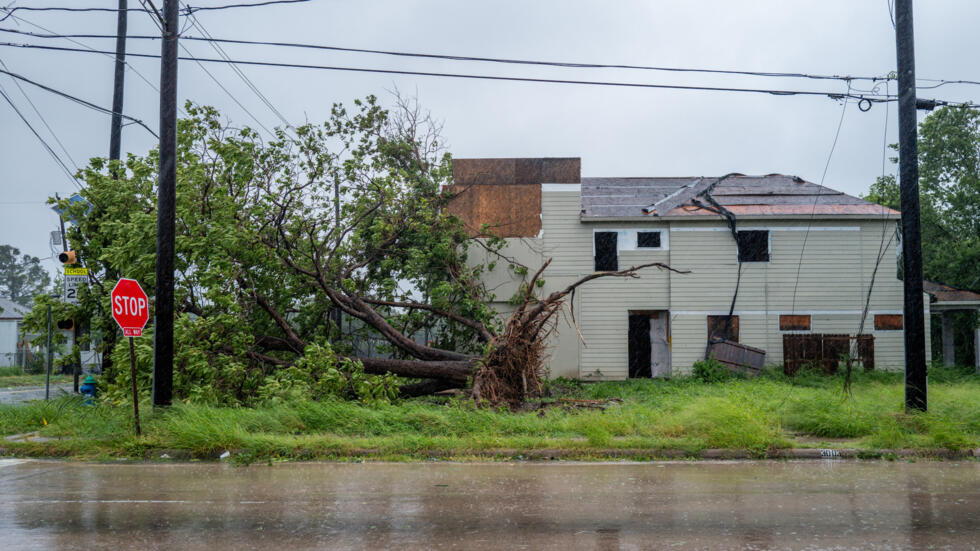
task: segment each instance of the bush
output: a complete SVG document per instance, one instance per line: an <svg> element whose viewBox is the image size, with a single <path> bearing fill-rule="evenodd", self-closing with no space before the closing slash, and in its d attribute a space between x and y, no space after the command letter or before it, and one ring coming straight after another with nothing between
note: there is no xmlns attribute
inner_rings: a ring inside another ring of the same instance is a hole
<svg viewBox="0 0 980 551"><path fill-rule="evenodd" d="M733 377L733 374L720 362L712 357L706 360L700 360L695 362L692 367L692 373L693 377L705 383L712 383L725 381Z"/></svg>
<svg viewBox="0 0 980 551"><path fill-rule="evenodd" d="M313 345L307 346L303 356L292 366L278 371L265 379L258 389L258 400L264 402L284 402L308 399L319 400L329 398L353 399L368 403L389 402L395 399L398 393L396 377L390 374L382 375L366 375L362 363L345 358L340 361L329 345Z"/></svg>

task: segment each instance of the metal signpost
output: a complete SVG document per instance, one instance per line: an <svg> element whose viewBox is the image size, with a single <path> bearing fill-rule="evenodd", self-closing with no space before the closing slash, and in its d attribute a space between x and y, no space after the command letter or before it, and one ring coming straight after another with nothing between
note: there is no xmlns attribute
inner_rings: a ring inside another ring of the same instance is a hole
<svg viewBox="0 0 980 551"><path fill-rule="evenodd" d="M133 337L142 337L142 331L149 319L148 300L147 296L136 280L121 278L114 287L110 295L113 317L122 330L125 337L129 337L129 343L134 409L135 428L137 436L141 434L138 405L138 392L136 379L135 354Z"/></svg>

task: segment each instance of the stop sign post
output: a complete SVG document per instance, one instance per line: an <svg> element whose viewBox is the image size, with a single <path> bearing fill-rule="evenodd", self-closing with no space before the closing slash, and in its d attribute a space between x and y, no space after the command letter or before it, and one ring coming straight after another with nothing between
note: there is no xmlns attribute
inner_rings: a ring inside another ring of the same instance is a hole
<svg viewBox="0 0 980 551"><path fill-rule="evenodd" d="M134 409L135 429L137 435L141 434L138 405L138 394L136 378L135 357L134 343L133 338L142 336L142 331L149 319L148 298L136 280L121 278L114 287L110 295L112 316L123 331L124 337L129 337L129 341Z"/></svg>

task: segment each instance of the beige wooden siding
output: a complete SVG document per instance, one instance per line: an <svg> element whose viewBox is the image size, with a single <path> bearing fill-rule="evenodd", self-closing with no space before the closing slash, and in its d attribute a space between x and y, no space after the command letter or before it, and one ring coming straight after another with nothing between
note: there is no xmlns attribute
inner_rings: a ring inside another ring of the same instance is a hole
<svg viewBox="0 0 980 551"><path fill-rule="evenodd" d="M542 191L542 232L538 239L510 240L508 253L526 260L529 266L553 257L542 293L552 292L593 271L593 232L597 230L630 232L639 229L662 230L665 250L619 250L619 269L650 262L663 262L691 274L670 274L653 269L644 269L638 279L602 279L588 283L576 293L575 315L585 343L581 342L575 329L563 319L552 342L551 376L577 376L589 380L627 378L627 321L630 310L669 310L673 373L687 373L694 362L703 357L706 341L706 315L728 313L738 271L735 242L722 219L663 222L653 218L648 222L580 222L580 193L571 191ZM744 263L735 311L740 317L740 342L767 350L767 363L777 365L782 363L782 334L778 326L779 314L811 314L812 332L856 334L884 231L882 259L877 272L865 331L875 334L876 363L881 368L899 369L903 362L903 332L873 331L872 314L902 311L902 282L897 279L895 220L811 220L798 219L739 221L739 229L769 229L771 260L765 263ZM512 293L520 283L511 275L494 275L493 283ZM498 300L506 300L511 294L497 291Z"/></svg>

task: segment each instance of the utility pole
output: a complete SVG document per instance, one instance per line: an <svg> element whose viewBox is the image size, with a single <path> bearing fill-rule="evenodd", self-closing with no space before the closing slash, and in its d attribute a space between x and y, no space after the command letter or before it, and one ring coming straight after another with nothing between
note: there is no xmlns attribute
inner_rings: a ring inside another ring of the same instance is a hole
<svg viewBox="0 0 980 551"><path fill-rule="evenodd" d="M915 80L912 0L897 0L895 5L897 60L899 95L899 145L901 210L904 287L905 393L905 411L927 411L927 370L925 352L923 277L921 246L918 173L916 84Z"/></svg>
<svg viewBox="0 0 980 551"><path fill-rule="evenodd" d="M172 402L173 362L174 350L174 288L176 156L177 140L176 132L177 94L178 0L164 0L163 5L160 94L160 127L158 205L154 349L152 397L154 406L169 406Z"/></svg>
<svg viewBox="0 0 980 551"><path fill-rule="evenodd" d="M121 149L121 115L123 107L127 23L127 0L118 0L116 50L112 109L109 154L109 160L119 160ZM112 177L116 177L115 170Z"/></svg>

